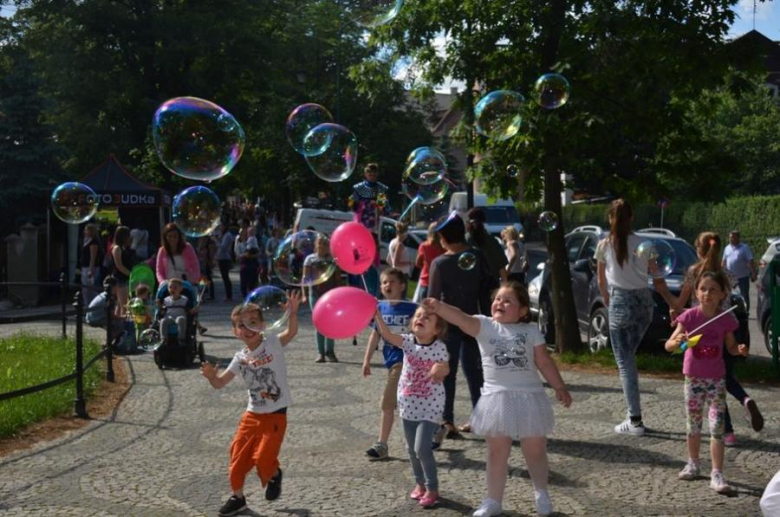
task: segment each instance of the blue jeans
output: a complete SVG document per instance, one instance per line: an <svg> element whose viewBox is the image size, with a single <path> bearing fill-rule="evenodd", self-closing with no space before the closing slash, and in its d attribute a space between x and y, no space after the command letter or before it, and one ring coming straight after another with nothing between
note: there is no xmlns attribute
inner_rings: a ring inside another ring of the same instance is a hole
<svg viewBox="0 0 780 517"><path fill-rule="evenodd" d="M445 393L445 406L443 416L445 422L454 423L454 405L458 364L459 359L465 375L470 393L472 407L476 406L480 396L483 383L483 374L481 362L481 356L476 339L463 333L459 328L450 325L445 341L449 355L449 365L450 371L444 381Z"/></svg>
<svg viewBox="0 0 780 517"><path fill-rule="evenodd" d="M650 289L641 289L629 290L614 287L610 289L610 303L608 312L610 340L616 362L618 367L629 417L641 418L641 408L638 381L638 373L635 357L636 351L642 340L650 324L652 317L652 295Z"/></svg>
<svg viewBox="0 0 780 517"><path fill-rule="evenodd" d="M429 490L438 491L437 469L432 447L432 439L434 434L439 428L439 424L429 421L415 421L403 419L403 427L407 444L408 451L413 472L417 484L423 485Z"/></svg>
<svg viewBox="0 0 780 517"><path fill-rule="evenodd" d="M749 315L750 303L750 298L749 294L750 290L750 276L745 277L737 279L740 292L745 301L746 309Z"/></svg>

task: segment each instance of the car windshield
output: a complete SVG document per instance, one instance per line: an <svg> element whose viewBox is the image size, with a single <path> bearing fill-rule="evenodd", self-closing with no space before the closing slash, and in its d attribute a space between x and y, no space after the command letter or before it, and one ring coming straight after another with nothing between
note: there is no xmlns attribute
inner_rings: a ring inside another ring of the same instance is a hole
<svg viewBox="0 0 780 517"><path fill-rule="evenodd" d="M519 217L516 208L513 206L485 206L487 207L482 207L486 216L486 223L489 224L514 223L519 221Z"/></svg>
<svg viewBox="0 0 780 517"><path fill-rule="evenodd" d="M689 267L697 261L696 253L692 247L682 240L670 239L662 239L671 245L675 252L677 259L673 270L671 274L683 276Z"/></svg>

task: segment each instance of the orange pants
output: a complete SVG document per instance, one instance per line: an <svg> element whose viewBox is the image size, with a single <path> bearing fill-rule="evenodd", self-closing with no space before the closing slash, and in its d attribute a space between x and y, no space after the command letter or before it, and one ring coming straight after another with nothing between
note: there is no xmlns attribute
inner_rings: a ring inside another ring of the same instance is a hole
<svg viewBox="0 0 780 517"><path fill-rule="evenodd" d="M265 414L259 414L246 411L242 417L235 435L231 444L230 453L229 477L231 488L235 491L243 488L246 476L255 467L264 487L279 468L278 458L286 429L286 414L273 413Z"/></svg>

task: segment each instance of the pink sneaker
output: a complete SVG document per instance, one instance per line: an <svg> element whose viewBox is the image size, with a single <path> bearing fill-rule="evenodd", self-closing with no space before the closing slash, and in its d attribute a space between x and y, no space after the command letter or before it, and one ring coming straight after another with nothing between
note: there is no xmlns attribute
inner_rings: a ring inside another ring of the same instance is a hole
<svg viewBox="0 0 780 517"><path fill-rule="evenodd" d="M724 445L727 447L733 447L737 445L737 441L736 437L734 433L726 433L724 436Z"/></svg>
<svg viewBox="0 0 780 517"><path fill-rule="evenodd" d="M426 489L422 486L420 485L416 485L412 492L411 492L409 497L415 500L419 500L423 498L426 492Z"/></svg>
<svg viewBox="0 0 780 517"><path fill-rule="evenodd" d="M434 506L438 501L438 491L427 491L423 497L419 501L419 505L425 508L429 508Z"/></svg>

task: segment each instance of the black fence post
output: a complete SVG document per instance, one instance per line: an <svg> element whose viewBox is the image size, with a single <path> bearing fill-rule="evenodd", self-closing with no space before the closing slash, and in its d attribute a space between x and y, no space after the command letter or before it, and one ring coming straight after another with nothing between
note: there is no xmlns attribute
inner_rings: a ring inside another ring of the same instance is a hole
<svg viewBox="0 0 780 517"><path fill-rule="evenodd" d="M107 314L106 325L106 359L107 363L106 380L110 382L115 382L115 377L113 367L113 346L112 335L114 303L111 283L104 286L107 304L106 305Z"/></svg>
<svg viewBox="0 0 780 517"><path fill-rule="evenodd" d="M76 388L75 411L76 415L81 418L89 418L86 408L86 403L84 397L83 376L84 378L83 357L83 326L84 310L83 299L80 291L77 291L75 296L74 303L76 310Z"/></svg>
<svg viewBox="0 0 780 517"><path fill-rule="evenodd" d="M67 276L67 272L63 272L60 276L61 301L62 307L62 338L63 340L67 339Z"/></svg>

